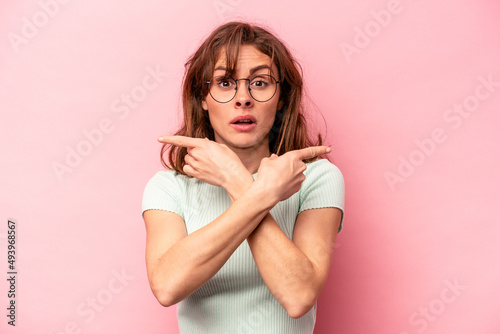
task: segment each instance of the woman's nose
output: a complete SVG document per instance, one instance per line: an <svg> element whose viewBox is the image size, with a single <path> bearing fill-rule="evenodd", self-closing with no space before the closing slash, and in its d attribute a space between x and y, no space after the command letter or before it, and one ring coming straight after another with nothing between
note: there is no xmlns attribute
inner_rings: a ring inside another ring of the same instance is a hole
<svg viewBox="0 0 500 334"><path fill-rule="evenodd" d="M250 92L248 86L249 84L247 80L242 80L238 82L236 95L235 100L236 106L239 107L249 107L253 105L253 99L250 94Z"/></svg>

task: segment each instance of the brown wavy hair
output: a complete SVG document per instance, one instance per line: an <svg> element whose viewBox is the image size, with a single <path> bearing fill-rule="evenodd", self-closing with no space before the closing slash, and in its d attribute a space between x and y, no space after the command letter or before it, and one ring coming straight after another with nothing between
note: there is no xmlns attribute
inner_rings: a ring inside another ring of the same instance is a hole
<svg viewBox="0 0 500 334"><path fill-rule="evenodd" d="M202 102L208 94L208 86L206 82L212 78L214 68L221 54L225 55L228 75L234 74L236 70L239 48L243 45L250 45L255 47L264 54L270 57L272 62L278 69L278 81L280 81L280 100L282 104L282 108L276 112L275 120L269 135L269 148L271 153L275 153L279 156L289 151L322 144L322 138L320 133L314 142L308 136L306 120L303 114L304 107L302 103L303 91L302 69L292 56L287 47L278 38L262 27L243 22L229 22L215 29L205 40L198 49L188 60L185 66L182 97L184 121L180 128L175 135L214 140L214 132L208 117L208 113L202 109ZM163 166L185 175L183 168L185 164L184 158L187 153L187 148L168 144L163 144L161 151L161 159ZM164 154L168 151L168 165L164 158ZM311 159L304 162L309 162L316 159Z"/></svg>

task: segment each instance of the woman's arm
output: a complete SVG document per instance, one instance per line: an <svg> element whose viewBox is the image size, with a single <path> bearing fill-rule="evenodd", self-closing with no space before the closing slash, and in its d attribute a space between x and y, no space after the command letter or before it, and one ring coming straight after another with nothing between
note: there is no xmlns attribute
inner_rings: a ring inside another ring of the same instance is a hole
<svg viewBox="0 0 500 334"><path fill-rule="evenodd" d="M154 295L163 306L170 306L184 299L210 279L221 268L231 255L260 222L274 204L272 198L257 185L250 188L219 217L199 230L187 235L184 222L181 217L174 213L158 210L149 210L144 213L144 218L147 232L146 253L146 261L149 281Z"/></svg>
<svg viewBox="0 0 500 334"><path fill-rule="evenodd" d="M296 318L301 317L311 309L316 302L328 276L334 245L342 214L341 210L336 208L324 208L303 211L297 216L294 232L293 241L288 238L277 224L269 212L247 239L259 272L270 291L291 317ZM251 180L246 179L246 183L239 187L240 192L252 185ZM241 192L230 193L232 200L238 199ZM277 158L272 156L271 160Z"/></svg>
<svg viewBox="0 0 500 334"><path fill-rule="evenodd" d="M315 304L328 276L333 248L340 222L341 212L338 208L323 208L303 211L297 217L294 231L293 242L285 235L270 214L266 215L264 219L250 235L247 240L260 273L264 281L271 292L292 318L298 318L307 313Z"/></svg>
<svg viewBox="0 0 500 334"><path fill-rule="evenodd" d="M238 195L228 210L208 225L188 235L182 218L176 214L157 210L150 210L143 213L147 231L147 243L146 260L149 281L154 294L161 304L165 306L173 305L188 296L215 275L241 243L245 240L275 204L287 198L299 190L304 177L305 166L302 161L293 163L284 159L280 162L259 170L260 179L255 182L249 173L242 175L238 166L239 159L234 160L225 145L200 139L181 137L170 138L172 143L189 147L188 151L194 155L185 161L190 161L189 167L184 167L185 172L211 184L224 186L229 193ZM327 147L318 147L306 150L300 154L303 159L326 153ZM302 158L297 155L296 160Z"/></svg>

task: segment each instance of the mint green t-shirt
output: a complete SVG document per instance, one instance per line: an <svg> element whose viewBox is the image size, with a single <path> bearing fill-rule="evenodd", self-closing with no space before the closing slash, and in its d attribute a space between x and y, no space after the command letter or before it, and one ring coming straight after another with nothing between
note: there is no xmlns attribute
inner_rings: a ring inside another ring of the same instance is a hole
<svg viewBox="0 0 500 334"><path fill-rule="evenodd" d="M206 283L188 297L177 304L177 312L180 334L227 334L247 333L264 334L312 334L316 318L316 305L305 315L297 319L291 318L270 292L259 274L246 239L236 250L220 270ZM171 170L157 172L147 184L143 195L142 212L153 209L164 210L176 213L184 220L188 235L210 223L228 209L232 202L225 189L175 172ZM344 180L340 170L326 159L321 159L307 164L304 180L299 191L286 200L278 203L270 212L277 223L288 238L292 240L296 217L304 210L328 207L334 207L344 210Z"/></svg>

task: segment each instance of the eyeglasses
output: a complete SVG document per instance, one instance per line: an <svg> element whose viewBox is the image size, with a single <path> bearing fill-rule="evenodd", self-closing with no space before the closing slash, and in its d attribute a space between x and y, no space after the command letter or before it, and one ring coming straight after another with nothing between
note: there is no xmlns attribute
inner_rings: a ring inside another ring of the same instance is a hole
<svg viewBox="0 0 500 334"><path fill-rule="evenodd" d="M228 103L236 96L238 85L238 81L248 81L248 89L250 94L253 99L259 102L266 102L273 98L277 90L277 85L279 82L273 76L265 74L261 74L248 78L235 79L228 75L214 76L211 80L206 82L209 86L209 91L212 98L219 103Z"/></svg>

